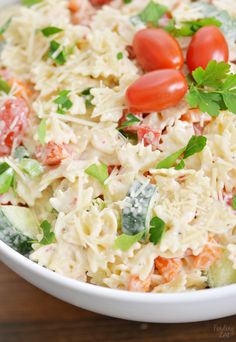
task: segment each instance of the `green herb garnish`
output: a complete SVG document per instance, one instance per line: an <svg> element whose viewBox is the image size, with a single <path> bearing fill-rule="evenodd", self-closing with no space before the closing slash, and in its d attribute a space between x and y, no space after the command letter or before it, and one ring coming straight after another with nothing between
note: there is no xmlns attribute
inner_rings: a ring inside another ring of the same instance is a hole
<svg viewBox="0 0 236 342"><path fill-rule="evenodd" d="M168 8L166 6L158 4L153 1L150 1L149 3L144 9L138 16L141 21L146 24L150 24L155 27L159 26L158 25L159 20L161 19L164 14L168 12Z"/></svg>
<svg viewBox="0 0 236 342"><path fill-rule="evenodd" d="M4 162L5 163L0 164L0 194L2 194L7 193L12 186L14 178L14 171L8 164Z"/></svg>
<svg viewBox="0 0 236 342"><path fill-rule="evenodd" d="M10 24L12 20L12 18L9 18L0 28L0 35L3 35L10 25Z"/></svg>
<svg viewBox="0 0 236 342"><path fill-rule="evenodd" d="M48 52L48 56L54 60L56 64L60 65L64 65L66 62L67 61L66 52L64 48L62 48L62 50L58 55L57 52L60 48L61 50L61 45L57 42L54 40L50 42L50 47Z"/></svg>
<svg viewBox="0 0 236 342"><path fill-rule="evenodd" d="M2 91L6 93L6 94L10 94L9 93L11 89L11 86L4 80L0 78L0 91Z"/></svg>
<svg viewBox="0 0 236 342"><path fill-rule="evenodd" d="M106 180L109 176L108 171L108 166L102 163L100 164L93 164L86 169L85 172L87 174L98 180L103 186Z"/></svg>
<svg viewBox="0 0 236 342"><path fill-rule="evenodd" d="M127 120L123 122L122 123L120 127L119 126L118 130L121 130L127 127L135 125L141 121L141 120L137 118L137 117L130 113L129 113L126 118L127 118Z"/></svg>
<svg viewBox="0 0 236 342"><path fill-rule="evenodd" d="M30 7L43 1L44 0L21 0L22 5Z"/></svg>
<svg viewBox="0 0 236 342"><path fill-rule="evenodd" d="M56 239L55 235L53 231L51 231L52 225L46 220L42 222L40 226L42 229L43 233L43 237L41 241L40 242L41 245L46 245L54 243Z"/></svg>
<svg viewBox="0 0 236 342"><path fill-rule="evenodd" d="M123 58L123 54L124 53L120 52L116 54L118 55L116 56L118 60L124 59Z"/></svg>
<svg viewBox="0 0 236 342"><path fill-rule="evenodd" d="M206 26L213 25L219 27L223 24L222 23L214 17L209 17L211 18L205 18L193 21L184 21L182 22L180 27L177 27L174 19L170 19L168 24L164 29L171 34L176 37L185 37L192 36L201 28Z"/></svg>
<svg viewBox="0 0 236 342"><path fill-rule="evenodd" d="M32 177L36 177L42 174L43 172L43 168L41 164L36 160L28 158L24 158L20 160L20 167L28 174Z"/></svg>
<svg viewBox="0 0 236 342"><path fill-rule="evenodd" d="M165 223L163 220L156 216L154 217L153 217L150 223L150 241L155 245L157 245L160 241L164 233L166 224Z"/></svg>
<svg viewBox="0 0 236 342"><path fill-rule="evenodd" d="M142 231L135 235L131 235L123 234L117 237L115 241L114 248L115 249L119 249L125 252L129 250L131 246L135 244L137 242L141 240L145 232L146 231Z"/></svg>
<svg viewBox="0 0 236 342"><path fill-rule="evenodd" d="M47 27L41 30L41 31L45 37L50 37L48 36L54 35L58 33L63 31L63 29L56 27L51 26Z"/></svg>
<svg viewBox="0 0 236 342"><path fill-rule="evenodd" d="M85 102L86 108L89 108L93 106L92 102L94 98L94 97L91 93L91 91L92 87L88 87L90 88L87 88L80 93L80 95L84 98Z"/></svg>
<svg viewBox="0 0 236 342"><path fill-rule="evenodd" d="M187 100L189 104L192 108L200 108L201 112L206 112L210 115L214 117L219 115L221 109L227 109L236 115L236 74L230 74L230 65L224 62L217 63L216 61L211 61L205 70L200 67L195 70L192 74L193 78L193 83L191 84L189 93L187 96Z"/></svg>
<svg viewBox="0 0 236 342"><path fill-rule="evenodd" d="M232 200L232 207L235 211L236 209L236 195L235 195Z"/></svg>
<svg viewBox="0 0 236 342"><path fill-rule="evenodd" d="M65 114L66 111L70 109L73 105L72 101L69 99L68 95L69 95L71 91L69 90L64 90L60 92L59 95L53 102L57 104L58 106L57 112L60 114Z"/></svg>
<svg viewBox="0 0 236 342"><path fill-rule="evenodd" d="M187 146L172 154L163 160L158 163L156 167L158 169L167 169L173 167L176 163L179 157L180 158L183 154L183 159L185 159L193 155L202 151L206 145L207 140L206 137L202 136L192 136L187 145ZM180 162L176 167L177 170L182 169L184 166L184 161L180 161Z"/></svg>

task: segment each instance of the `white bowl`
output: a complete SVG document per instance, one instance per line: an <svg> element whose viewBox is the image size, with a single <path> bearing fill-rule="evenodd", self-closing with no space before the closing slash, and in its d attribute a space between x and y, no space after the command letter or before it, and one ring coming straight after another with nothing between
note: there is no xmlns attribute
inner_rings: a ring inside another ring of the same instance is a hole
<svg viewBox="0 0 236 342"><path fill-rule="evenodd" d="M13 270L26 280L48 293L67 302L85 309L99 313L119 318L148 322L162 322L166 323L179 322L187 322L200 321L219 318L236 314L236 285L232 285L220 288L203 290L193 292L166 294L140 293L131 293L127 291L115 290L76 281L62 276L46 269L34 263L16 252L0 241L0 259ZM10 0L0 0L0 6L13 4L18 1Z"/></svg>
<svg viewBox="0 0 236 342"><path fill-rule="evenodd" d="M163 323L200 321L219 318L236 314L236 285L232 285L220 288L203 290L191 292L166 294L142 293L133 293L126 291L109 289L81 282L64 277L38 265L16 252L0 241L0 259L13 270L29 282L50 294L67 302L82 308L114 317L145 322L158 322Z"/></svg>

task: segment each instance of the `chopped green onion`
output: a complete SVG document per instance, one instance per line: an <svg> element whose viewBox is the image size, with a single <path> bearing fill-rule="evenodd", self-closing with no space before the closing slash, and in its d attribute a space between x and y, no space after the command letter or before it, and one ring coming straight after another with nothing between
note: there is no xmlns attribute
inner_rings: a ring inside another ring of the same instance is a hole
<svg viewBox="0 0 236 342"><path fill-rule="evenodd" d="M63 31L63 29L56 27L51 26L47 27L41 30L41 31L45 37L50 37L48 36L54 35L58 33Z"/></svg>
<svg viewBox="0 0 236 342"><path fill-rule="evenodd" d="M115 239L114 249L119 249L125 252L129 250L131 246L135 244L137 242L141 240L145 232L146 231L142 231L135 235L131 235L123 234L117 237L116 241Z"/></svg>
<svg viewBox="0 0 236 342"><path fill-rule="evenodd" d="M73 105L72 101L69 99L68 95L69 95L71 91L69 90L64 90L60 92L59 95L53 102L57 104L58 106L58 110L56 111L60 114L65 114L65 111L70 109Z"/></svg>
<svg viewBox="0 0 236 342"><path fill-rule="evenodd" d="M108 171L108 166L102 163L100 164L93 164L86 169L85 172L87 174L93 177L99 181L103 186L106 180L109 176Z"/></svg>
<svg viewBox="0 0 236 342"><path fill-rule="evenodd" d="M50 42L50 46L48 54L48 56L54 60L56 64L60 65L64 65L65 64L67 59L66 57L66 53L63 47L62 51L58 54L55 53L61 48L61 45L57 42L54 40ZM56 56L54 55L56 54Z"/></svg>
<svg viewBox="0 0 236 342"><path fill-rule="evenodd" d="M23 170L32 177L36 177L42 174L43 172L43 168L41 164L36 160L28 158L25 158L20 161L20 165Z"/></svg>

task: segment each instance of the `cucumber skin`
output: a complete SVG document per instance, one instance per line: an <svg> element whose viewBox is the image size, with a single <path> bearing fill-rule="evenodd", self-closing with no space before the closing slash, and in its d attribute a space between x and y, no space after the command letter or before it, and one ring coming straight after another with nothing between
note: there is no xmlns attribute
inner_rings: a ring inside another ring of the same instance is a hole
<svg viewBox="0 0 236 342"><path fill-rule="evenodd" d="M148 214L150 203L153 197L157 190L156 186L151 184L147 184L143 191L136 197L134 195L136 191L137 193L139 189L144 184L138 181L134 181L126 197L126 200L128 204L122 211L122 233L129 235L135 235L146 229L146 218Z"/></svg>
<svg viewBox="0 0 236 342"><path fill-rule="evenodd" d="M223 255L222 259L214 263L210 268L208 272L208 282L210 287L212 288L224 286L236 283L236 271L233 267L233 263L228 259L228 253L225 251Z"/></svg>
<svg viewBox="0 0 236 342"><path fill-rule="evenodd" d="M10 222L7 218L3 213L1 209L0 211L0 239L10 247L21 254L25 256L28 256L32 249L31 244L32 244L31 239L27 237L18 231L14 229L14 228Z"/></svg>

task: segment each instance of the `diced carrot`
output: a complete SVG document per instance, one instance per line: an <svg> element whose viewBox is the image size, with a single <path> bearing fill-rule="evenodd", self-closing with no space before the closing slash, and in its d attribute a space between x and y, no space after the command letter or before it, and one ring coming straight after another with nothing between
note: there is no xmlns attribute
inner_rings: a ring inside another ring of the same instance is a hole
<svg viewBox="0 0 236 342"><path fill-rule="evenodd" d="M128 286L128 290L134 292L148 292L150 290L151 280L151 276L149 276L144 280L142 280L138 277L140 276L131 276Z"/></svg>
<svg viewBox="0 0 236 342"><path fill-rule="evenodd" d="M158 256L155 260L155 267L159 274L163 276L165 282L169 282L175 278L182 269L183 265L182 260L178 258L165 258Z"/></svg>
<svg viewBox="0 0 236 342"><path fill-rule="evenodd" d="M12 78L9 80L9 84L12 86L13 84L17 84L18 85L20 89L18 91L15 95L21 97L19 96L25 95L30 96L28 97L32 96L32 92L29 86L28 85L28 84L22 82L22 81L15 79L17 78Z"/></svg>
<svg viewBox="0 0 236 342"><path fill-rule="evenodd" d="M216 241L214 238L210 238L208 244L204 246L204 247L202 251L199 255L191 257L193 258L193 268L195 268L203 270L207 270L216 260L220 259L222 252L222 251L221 247L218 246Z"/></svg>
<svg viewBox="0 0 236 342"><path fill-rule="evenodd" d="M79 5L77 0L70 0L68 3L68 7L71 12L75 13L79 11L80 9Z"/></svg>

